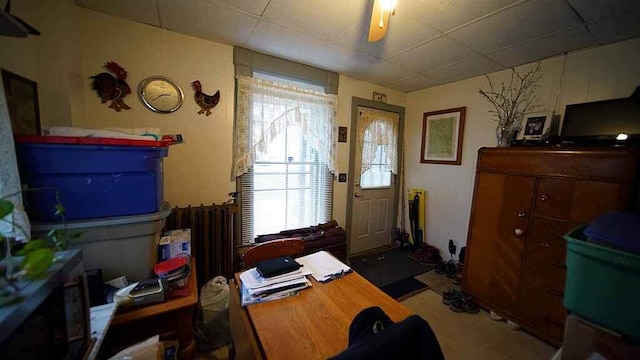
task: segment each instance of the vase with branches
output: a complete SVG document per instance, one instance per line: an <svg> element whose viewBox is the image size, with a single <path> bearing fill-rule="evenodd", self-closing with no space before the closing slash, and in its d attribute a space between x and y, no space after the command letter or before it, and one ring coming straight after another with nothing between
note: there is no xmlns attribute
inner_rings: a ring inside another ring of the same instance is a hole
<svg viewBox="0 0 640 360"><path fill-rule="evenodd" d="M539 86L539 81L541 78L541 67L539 62L535 68L523 73L519 72L512 67L510 79L508 82L502 81L500 88L496 87L489 76L485 75L488 81L489 86L488 90L480 89L479 93L490 102L493 108L490 112L498 123L496 127L497 146L500 147L508 146L512 131L516 128L525 113L535 110L538 106L535 93Z"/></svg>

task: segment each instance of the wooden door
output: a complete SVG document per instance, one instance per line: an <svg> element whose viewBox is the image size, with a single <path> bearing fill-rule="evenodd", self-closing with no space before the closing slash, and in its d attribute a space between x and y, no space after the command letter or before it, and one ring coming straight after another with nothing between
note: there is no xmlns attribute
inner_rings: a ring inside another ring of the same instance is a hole
<svg viewBox="0 0 640 360"><path fill-rule="evenodd" d="M531 206L535 185L535 178L487 173L478 173L470 231L468 262L465 267L465 290L483 303L511 311L515 306L521 270L525 239L527 235Z"/></svg>

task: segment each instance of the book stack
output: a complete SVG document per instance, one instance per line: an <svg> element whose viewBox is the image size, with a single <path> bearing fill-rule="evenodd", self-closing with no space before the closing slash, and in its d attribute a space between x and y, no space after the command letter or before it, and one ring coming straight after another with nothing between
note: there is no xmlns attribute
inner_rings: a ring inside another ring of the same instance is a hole
<svg viewBox="0 0 640 360"><path fill-rule="evenodd" d="M241 305L244 306L256 303L271 301L285 298L297 295L299 291L311 286L311 282L305 277L312 273L307 269L298 269L281 275L265 278L258 272L256 268L252 268L240 274L242 295L241 298Z"/></svg>

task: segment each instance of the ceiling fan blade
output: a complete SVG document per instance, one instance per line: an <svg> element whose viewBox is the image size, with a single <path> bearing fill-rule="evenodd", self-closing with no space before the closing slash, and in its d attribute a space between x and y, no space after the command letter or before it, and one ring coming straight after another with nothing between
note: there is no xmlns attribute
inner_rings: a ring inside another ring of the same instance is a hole
<svg viewBox="0 0 640 360"><path fill-rule="evenodd" d="M28 37L28 31L21 23L14 19L12 15L9 14L2 10L0 10L0 35L8 36L13 37Z"/></svg>
<svg viewBox="0 0 640 360"><path fill-rule="evenodd" d="M383 26L380 27L381 14L382 12L380 4L380 0L374 0L369 30L368 41L371 42L375 42L380 40L386 36L390 14L390 11L385 11L382 17L382 22Z"/></svg>

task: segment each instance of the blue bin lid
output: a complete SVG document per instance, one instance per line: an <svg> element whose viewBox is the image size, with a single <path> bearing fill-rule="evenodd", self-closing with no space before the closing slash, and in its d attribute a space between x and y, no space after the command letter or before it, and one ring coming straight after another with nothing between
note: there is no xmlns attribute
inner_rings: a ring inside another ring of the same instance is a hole
<svg viewBox="0 0 640 360"><path fill-rule="evenodd" d="M584 231L590 242L599 243L633 253L640 254L640 214L619 212L607 212L597 217Z"/></svg>

